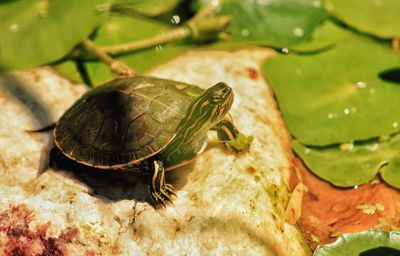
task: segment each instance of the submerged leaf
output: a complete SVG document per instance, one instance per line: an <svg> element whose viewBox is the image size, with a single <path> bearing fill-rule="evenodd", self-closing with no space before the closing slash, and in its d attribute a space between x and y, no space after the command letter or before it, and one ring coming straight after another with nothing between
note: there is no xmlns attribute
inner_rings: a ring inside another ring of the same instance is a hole
<svg viewBox="0 0 400 256"><path fill-rule="evenodd" d="M292 146L295 151L302 159L312 172L321 178L337 186L344 187L350 187L361 184L366 183L371 180L380 172L383 179L393 187L400 188L400 155L398 151L400 147L400 135L396 135L388 140L379 142L378 140L354 144L351 149L345 150L339 146L333 146L322 148L308 147L297 141L292 141Z"/></svg>
<svg viewBox="0 0 400 256"><path fill-rule="evenodd" d="M340 20L360 31L375 35L382 38L392 38L400 36L400 21L399 17L400 9L400 0L352 0L351 3L347 0L325 0L325 7L331 14Z"/></svg>
<svg viewBox="0 0 400 256"><path fill-rule="evenodd" d="M364 232L349 234L345 234L339 237L337 241L333 243L324 245L320 245L314 252L313 256L334 256L338 255L354 256L391 255L400 255L400 232L389 232L374 230L369 230Z"/></svg>
<svg viewBox="0 0 400 256"><path fill-rule="evenodd" d="M23 1L4 1L0 3L0 71L12 69L28 68L58 60L72 50L73 47L89 36L102 20L104 16L101 11L101 4L107 0L98 0L88 1L72 0L68 1L58 0L47 1L41 0L27 0Z"/></svg>
<svg viewBox="0 0 400 256"><path fill-rule="evenodd" d="M350 43L342 44L331 50L318 54L302 56L290 55L284 55L268 58L263 67L263 72L273 88L278 100L279 106L290 131L298 140L307 145L322 146L356 140L364 140L398 132L400 128L400 105L398 101L400 97L400 87L392 83L383 81L378 77L381 71L400 65L400 56L392 51L389 47L366 41L359 40Z"/></svg>

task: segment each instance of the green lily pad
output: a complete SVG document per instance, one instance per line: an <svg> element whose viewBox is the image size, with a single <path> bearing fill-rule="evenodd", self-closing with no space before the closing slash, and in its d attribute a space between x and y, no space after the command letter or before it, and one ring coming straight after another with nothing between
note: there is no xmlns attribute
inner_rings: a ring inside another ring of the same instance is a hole
<svg viewBox="0 0 400 256"><path fill-rule="evenodd" d="M399 17L400 9L400 1L396 0L352 0L351 3L347 0L325 0L325 7L332 15L352 27L360 31L375 35L382 38L392 38L400 36L400 21Z"/></svg>
<svg viewBox="0 0 400 256"><path fill-rule="evenodd" d="M381 255L383 256L400 255L400 232L389 232L374 230L369 230L364 232L349 234L345 234L339 237L334 243L323 245L318 246L314 252L313 256L365 256Z"/></svg>
<svg viewBox="0 0 400 256"><path fill-rule="evenodd" d="M380 172L383 179L389 184L396 188L400 188L400 157L399 153L400 143L400 134L383 141L375 140L358 143L346 143L339 145L331 146L323 148L308 147L297 141L292 141L292 146L295 151L302 159L308 168L319 177L337 186L344 187L350 187L369 182Z"/></svg>
<svg viewBox="0 0 400 256"><path fill-rule="evenodd" d="M307 52L318 51L332 46L352 36L352 33L348 30L327 19L314 30L310 37L305 39L305 40L298 44L291 46L290 49L299 52Z"/></svg>
<svg viewBox="0 0 400 256"><path fill-rule="evenodd" d="M228 29L236 42L256 42L259 44L277 47L289 47L300 42L311 35L313 31L327 16L326 12L323 8L320 0L220 0L216 13L220 15L231 15L233 19Z"/></svg>
<svg viewBox="0 0 400 256"><path fill-rule="evenodd" d="M121 16L111 16L98 30L94 39L94 42L98 45L111 45L125 43L155 36L170 30L171 27L159 22L150 19ZM157 65L161 64L174 57L190 49L190 47L182 44L177 44L175 43L151 48L119 56L115 59L122 61L139 73L141 73ZM97 62L86 62L85 65L88 71L89 76L94 84L99 84L112 78L113 76L108 68L104 63L95 61Z"/></svg>
<svg viewBox="0 0 400 256"><path fill-rule="evenodd" d="M182 0L114 0L112 6L112 10L117 12L126 13L137 13L146 16L151 17L155 17L168 12L172 11Z"/></svg>
<svg viewBox="0 0 400 256"><path fill-rule="evenodd" d="M400 88L397 84L383 81L379 77L380 72L400 65L400 55L393 52L389 47L364 40L360 40L339 45L335 48L318 54L301 56L297 55L282 55L266 59L262 69L264 74L275 92L279 106L290 132L301 142L308 145L321 146L359 140L365 140L385 134L392 134L400 130L400 105L398 101L400 97Z"/></svg>
<svg viewBox="0 0 400 256"><path fill-rule="evenodd" d="M1 1L0 6L0 70L4 70L28 68L47 63L57 60L66 55L75 46L84 39L88 37L99 24L102 20L104 16L100 10L102 3L107 2L104 0L96 0L88 1L72 0L68 1L58 0L47 1L41 0L26 0L22 1Z"/></svg>

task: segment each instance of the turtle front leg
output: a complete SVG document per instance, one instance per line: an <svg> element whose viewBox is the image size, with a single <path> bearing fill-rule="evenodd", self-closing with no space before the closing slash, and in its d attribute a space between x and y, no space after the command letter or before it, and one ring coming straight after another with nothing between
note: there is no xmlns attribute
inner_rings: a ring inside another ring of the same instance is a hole
<svg viewBox="0 0 400 256"><path fill-rule="evenodd" d="M166 206L166 201L172 202L170 196L175 195L173 185L165 183L165 172L164 167L162 161L154 160L150 166L150 174L148 184L148 191L149 195L153 202L155 206L160 203Z"/></svg>
<svg viewBox="0 0 400 256"><path fill-rule="evenodd" d="M230 117L222 120L212 129L217 131L219 139L224 145L227 149L232 151L239 152L247 151L250 147L251 144L253 140L253 136L246 136L238 131L238 130L234 125Z"/></svg>

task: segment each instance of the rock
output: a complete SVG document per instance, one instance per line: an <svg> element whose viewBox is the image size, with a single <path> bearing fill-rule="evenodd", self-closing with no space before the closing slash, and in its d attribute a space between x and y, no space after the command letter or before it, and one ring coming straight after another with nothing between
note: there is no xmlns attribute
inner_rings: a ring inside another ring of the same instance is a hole
<svg viewBox="0 0 400 256"><path fill-rule="evenodd" d="M0 181L0 245L5 252L23 250L40 254L52 249L60 255L286 255L309 255L310 253L298 228L283 221L285 208L290 196L288 188L291 159L288 136L270 90L262 78L259 69L260 61L274 53L265 49L250 49L234 52L210 51L191 52L153 70L149 75L197 84L206 88L220 81L230 84L235 91L235 102L230 112L238 128L245 134L255 136L249 153L234 154L224 150L217 141L217 135L210 133L206 150L190 165L167 173L167 180L175 186L178 197L174 201L174 205L155 209L146 202L146 188L142 179L131 175L94 171L61 159L56 165L57 169L49 168L42 173L38 171L48 157L52 139L49 133L30 133L25 130L38 128L56 120L62 113L86 88L81 85L74 85L45 68L10 74L0 77L0 102L3 107L0 116L0 168L1 172Z"/></svg>

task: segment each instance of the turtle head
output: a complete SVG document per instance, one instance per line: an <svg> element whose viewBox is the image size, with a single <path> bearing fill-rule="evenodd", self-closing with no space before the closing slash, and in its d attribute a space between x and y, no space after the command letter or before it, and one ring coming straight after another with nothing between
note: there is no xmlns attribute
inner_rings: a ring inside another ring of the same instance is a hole
<svg viewBox="0 0 400 256"><path fill-rule="evenodd" d="M180 126L187 138L193 137L200 136L205 133L226 116L230 109L234 98L232 89L226 84L222 82L220 82L206 90L199 96L193 100L187 111L186 117L182 122Z"/></svg>
<svg viewBox="0 0 400 256"><path fill-rule="evenodd" d="M225 82L221 82L216 84L208 89L196 100L202 103L199 108L199 113L203 112L204 113L208 113L208 119L213 123L222 119L229 111L232 105L234 97L233 91Z"/></svg>

